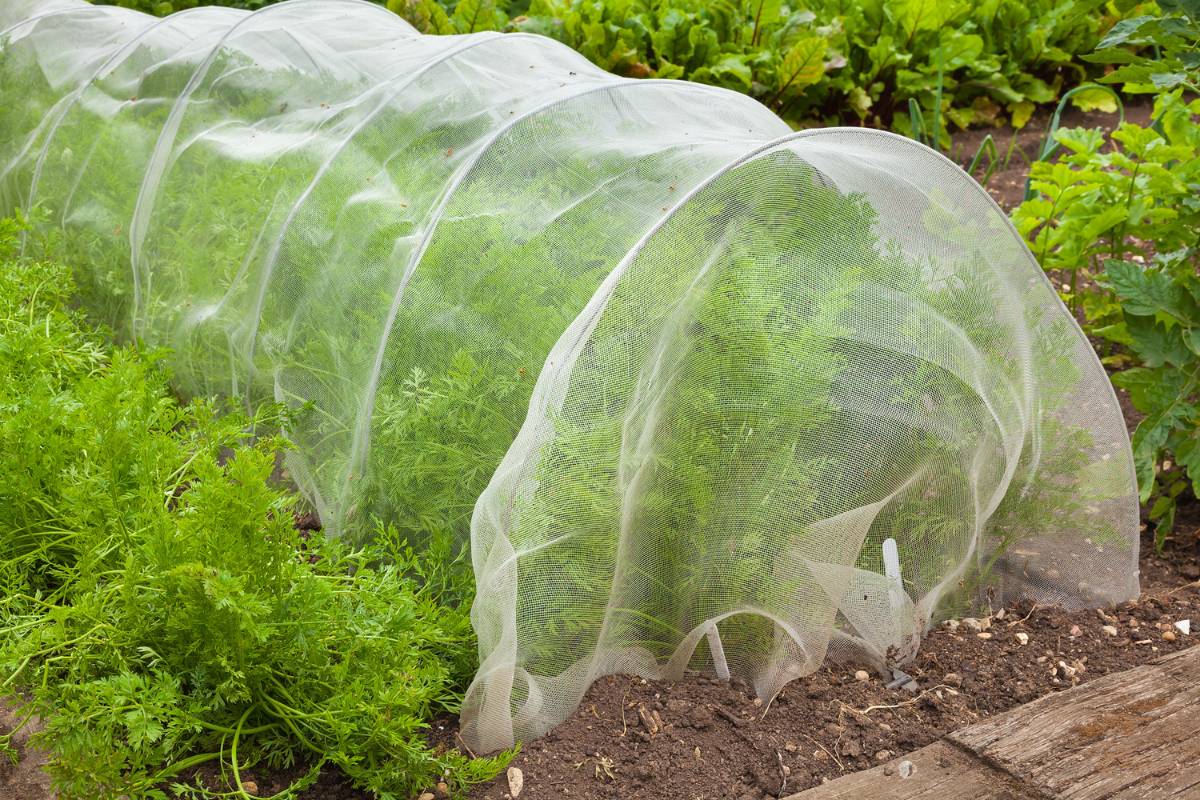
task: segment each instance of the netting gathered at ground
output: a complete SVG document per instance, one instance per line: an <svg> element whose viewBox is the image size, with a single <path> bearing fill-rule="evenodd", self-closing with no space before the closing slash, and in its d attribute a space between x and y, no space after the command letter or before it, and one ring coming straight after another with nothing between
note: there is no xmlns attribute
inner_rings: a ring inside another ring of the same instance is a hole
<svg viewBox="0 0 1200 800"><path fill-rule="evenodd" d="M207 6L161 18L71 0L0 0L0 212L27 209L35 223L25 250L76 265L84 304L123 335L165 348L180 391L293 406L287 469L335 535L366 536L380 520L400 526L414 541L447 531L470 546L478 590L472 612L482 663L464 702L464 740L482 753L543 733L569 714L594 678L617 671L666 678L694 667L748 680L765 699L830 656L877 664L905 659L941 608L1022 596L1079 607L1136 597L1138 509L1127 433L1105 370L1006 217L967 175L939 154L894 134L856 129L793 131L762 105L734 92L683 82L615 78L551 39L526 34L425 37L384 9L358 0L294 0L251 13Z"/></svg>

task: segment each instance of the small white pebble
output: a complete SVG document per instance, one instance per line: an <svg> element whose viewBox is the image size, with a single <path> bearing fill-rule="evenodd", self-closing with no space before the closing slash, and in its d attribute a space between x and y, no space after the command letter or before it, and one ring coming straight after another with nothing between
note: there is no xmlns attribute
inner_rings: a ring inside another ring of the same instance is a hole
<svg viewBox="0 0 1200 800"><path fill-rule="evenodd" d="M910 760L902 760L897 766L899 776L904 779L911 777L915 771L915 767Z"/></svg>
<svg viewBox="0 0 1200 800"><path fill-rule="evenodd" d="M1015 634L1016 640L1023 646L1028 644L1029 640L1028 634L1023 632L1019 632Z"/></svg>
<svg viewBox="0 0 1200 800"><path fill-rule="evenodd" d="M1082 632L1081 628L1077 625L1073 625L1070 630L1068 634L1072 637L1076 637L1081 636Z"/></svg>
<svg viewBox="0 0 1200 800"><path fill-rule="evenodd" d="M992 638L993 634L989 632L981 632L976 634L977 638L984 640L988 640Z"/></svg>
<svg viewBox="0 0 1200 800"><path fill-rule="evenodd" d="M1115 626L1109 625L1104 625L1101 630L1108 636L1113 637L1118 634L1118 630Z"/></svg>
<svg viewBox="0 0 1200 800"><path fill-rule="evenodd" d="M523 789L524 781L523 772L520 768L514 767L509 767L506 775L511 797L515 799L520 795Z"/></svg>
<svg viewBox="0 0 1200 800"><path fill-rule="evenodd" d="M1178 631L1184 635L1190 635L1190 619L1175 621L1174 626Z"/></svg>
<svg viewBox="0 0 1200 800"><path fill-rule="evenodd" d="M857 670L854 674L855 679L861 682L865 682L870 680L870 675L867 671L863 670Z"/></svg>

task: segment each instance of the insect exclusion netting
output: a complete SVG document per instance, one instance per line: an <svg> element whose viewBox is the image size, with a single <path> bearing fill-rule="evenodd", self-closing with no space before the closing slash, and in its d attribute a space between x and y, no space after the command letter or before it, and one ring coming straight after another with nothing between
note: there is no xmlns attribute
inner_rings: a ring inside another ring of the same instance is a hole
<svg viewBox="0 0 1200 800"><path fill-rule="evenodd" d="M0 0L0 210L41 207L27 244L79 265L83 303L126 335L167 347L182 392L284 401L295 408L287 466L333 533L368 536L376 520L392 521L418 540L440 525L470 544L478 591L472 611L482 665L464 700L464 739L480 751L539 735L567 716L594 678L615 671L670 678L690 667L748 679L763 698L830 657L901 663L939 611L1019 596L1076 606L1124 600L1137 594L1137 500L1126 428L1101 364L1003 213L965 173L934 151L883 131L848 129L793 131L763 106L737 93L686 82L618 79L551 39L530 35L423 36L382 8L354 0L293 0L254 13L204 7L161 18L69 0Z"/></svg>

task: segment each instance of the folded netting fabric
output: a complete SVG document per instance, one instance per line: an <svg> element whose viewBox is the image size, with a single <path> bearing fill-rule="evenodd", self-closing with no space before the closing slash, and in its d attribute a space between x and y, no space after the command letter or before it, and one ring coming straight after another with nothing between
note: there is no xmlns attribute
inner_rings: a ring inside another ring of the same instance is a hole
<svg viewBox="0 0 1200 800"><path fill-rule="evenodd" d="M31 209L26 247L76 264L84 304L123 333L166 348L181 392L284 402L294 407L287 467L334 534L364 536L382 519L420 539L432 510L448 513L462 542L469 536L478 591L472 612L482 664L463 705L463 738L479 752L542 734L570 714L593 679L614 672L669 678L692 668L749 681L764 699L831 656L878 665L904 661L939 612L1023 596L1070 606L1108 603L1137 595L1137 501L1126 427L1100 362L1003 213L958 166L910 140L870 129L793 130L744 95L686 82L623 79L601 71L555 40L529 35L422 36L383 8L354 0L292 0L254 13L204 7L161 18L69 0L0 0L0 211ZM470 414L438 405L453 394L479 399Z"/></svg>

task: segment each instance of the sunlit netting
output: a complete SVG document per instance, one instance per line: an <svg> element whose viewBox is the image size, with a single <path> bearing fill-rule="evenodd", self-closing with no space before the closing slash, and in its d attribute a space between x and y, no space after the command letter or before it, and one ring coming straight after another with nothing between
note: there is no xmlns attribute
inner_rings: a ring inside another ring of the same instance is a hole
<svg viewBox="0 0 1200 800"><path fill-rule="evenodd" d="M939 610L1024 596L1074 606L1122 600L1137 594L1137 506L1128 440L1119 407L1096 356L1003 214L968 176L934 151L884 132L846 129L794 132L760 104L733 92L681 82L624 80L602 72L556 41L529 35L423 36L382 8L353 0L295 0L252 13L204 7L162 19L73 1L0 0L0 212L37 208L26 246L77 265L84 304L122 332L172 349L171 367L183 392L285 402L296 409L287 467L335 534L365 536L382 519L416 540L446 531L472 543L481 667L464 703L464 739L479 752L543 733L571 712L592 680L610 672L673 677L690 667L748 679L764 698L831 656L879 664L908 657Z"/></svg>

